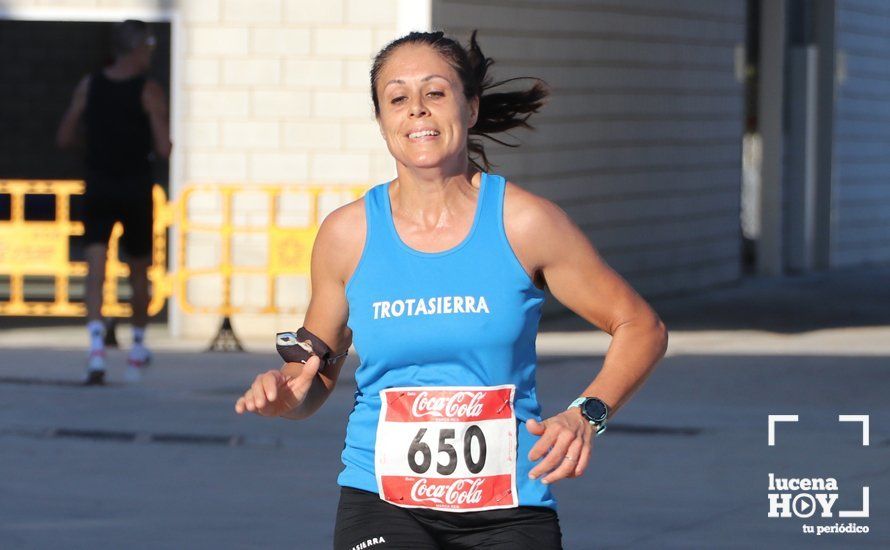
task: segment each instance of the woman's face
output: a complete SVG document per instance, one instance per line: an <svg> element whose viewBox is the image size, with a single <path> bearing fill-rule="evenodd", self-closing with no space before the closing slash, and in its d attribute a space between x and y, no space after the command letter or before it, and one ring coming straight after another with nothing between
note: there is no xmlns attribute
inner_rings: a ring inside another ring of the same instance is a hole
<svg viewBox="0 0 890 550"><path fill-rule="evenodd" d="M476 121L478 98L468 102L463 94L463 86L457 73L445 59L429 46L408 44L400 47L393 52L382 68L377 84L380 111L377 120L382 134L393 157L404 166L418 168L448 167L461 168L467 161L467 131Z"/></svg>

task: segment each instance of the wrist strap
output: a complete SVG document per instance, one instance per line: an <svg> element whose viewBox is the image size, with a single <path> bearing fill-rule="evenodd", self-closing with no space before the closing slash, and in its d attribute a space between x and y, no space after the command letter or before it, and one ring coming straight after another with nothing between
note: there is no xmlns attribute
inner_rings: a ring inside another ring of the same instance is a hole
<svg viewBox="0 0 890 550"><path fill-rule="evenodd" d="M332 355L332 350L324 341L303 326L295 332L286 332L278 333L276 337L276 348L280 356L287 362L297 362L304 363L313 355L318 356L324 365L330 364L343 357L348 355L348 349L340 354Z"/></svg>

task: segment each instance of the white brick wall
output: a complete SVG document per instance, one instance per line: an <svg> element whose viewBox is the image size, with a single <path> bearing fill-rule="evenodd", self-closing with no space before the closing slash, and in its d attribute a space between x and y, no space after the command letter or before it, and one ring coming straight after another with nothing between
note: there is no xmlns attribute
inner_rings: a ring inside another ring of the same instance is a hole
<svg viewBox="0 0 890 550"><path fill-rule="evenodd" d="M206 182L371 184L395 171L374 123L368 88L368 71L377 45L395 38L397 1L225 0L218 2L185 2L184 44L180 89L183 98L178 153L186 157L182 183ZM307 303L306 281L284 284L281 289L292 307ZM194 316L180 325L184 332L207 333L217 322L212 316ZM264 290L264 283L245 279L232 286L240 302ZM233 320L240 331L269 330L281 319L252 317L249 323ZM205 285L196 283L191 290L202 293ZM207 292L213 292L215 281L207 280Z"/></svg>
<svg viewBox="0 0 890 550"><path fill-rule="evenodd" d="M375 152L371 157L371 165L372 181L380 182L392 179L396 176L396 169L393 160L388 151L384 152Z"/></svg>
<svg viewBox="0 0 890 550"><path fill-rule="evenodd" d="M183 117L183 122L216 117L247 117L249 110L249 95L247 91L237 91L202 89L195 89L184 93L184 110L189 115ZM184 143L183 147L188 148L190 144Z"/></svg>
<svg viewBox="0 0 890 550"><path fill-rule="evenodd" d="M187 41L189 46L188 51L190 55L217 55L221 56L238 55L247 55L249 50L249 31L248 27L232 28L224 28L213 26L197 26L189 30Z"/></svg>
<svg viewBox="0 0 890 550"><path fill-rule="evenodd" d="M310 102L311 94L307 92L277 89L265 89L252 92L251 107L253 117L263 117L279 119L283 117L307 117L310 113Z"/></svg>
<svg viewBox="0 0 890 550"><path fill-rule="evenodd" d="M229 149L243 150L260 149L278 149L280 140L280 126L278 122L256 121L228 121L223 123L223 147Z"/></svg>
<svg viewBox="0 0 890 550"><path fill-rule="evenodd" d="M344 65L345 69L345 83L348 88L352 88L369 90L370 85L369 80L369 75L372 63L371 58L356 60L347 60Z"/></svg>
<svg viewBox="0 0 890 550"><path fill-rule="evenodd" d="M307 28L303 29L283 28L251 28L251 54L272 54L284 57L290 57L303 56L309 54L311 41L311 31Z"/></svg>
<svg viewBox="0 0 890 550"><path fill-rule="evenodd" d="M295 25L338 24L342 23L344 18L343 13L344 5L342 0L326 0L322 1L314 0L286 0L285 5L285 23Z"/></svg>
<svg viewBox="0 0 890 550"><path fill-rule="evenodd" d="M381 145L385 146L385 142L380 132L378 124L373 119L366 121L350 122L345 124L344 134L346 141L346 148L353 150L359 150L378 151Z"/></svg>
<svg viewBox="0 0 890 550"><path fill-rule="evenodd" d="M196 151L189 154L186 160L186 177L188 181L201 181L219 183L241 183L247 179L247 155L243 153L203 152Z"/></svg>
<svg viewBox="0 0 890 550"><path fill-rule="evenodd" d="M322 59L288 59L285 63L285 84L290 87L307 88L317 87L331 89L338 89L343 83L343 61Z"/></svg>
<svg viewBox="0 0 890 550"><path fill-rule="evenodd" d="M281 61L274 58L261 58L259 59L227 59L223 61L223 81L225 85L245 86L258 85L276 85L280 83L281 77Z"/></svg>
<svg viewBox="0 0 890 550"><path fill-rule="evenodd" d="M364 0L348 0L346 10L346 21L351 24L365 25L370 24L377 26L388 27L396 20L397 0L376 0L372 1Z"/></svg>
<svg viewBox="0 0 890 550"><path fill-rule="evenodd" d="M301 122L284 122L284 147L294 149L305 149L316 148L328 150L341 148L341 125L338 121L330 122L305 121Z"/></svg>
<svg viewBox="0 0 890 550"><path fill-rule="evenodd" d="M370 155L355 153L318 153L313 155L310 174L313 180L320 182L359 184L364 182L365 178L356 175L370 173Z"/></svg>
<svg viewBox="0 0 890 550"><path fill-rule="evenodd" d="M223 22L236 24L253 23L277 23L281 18L282 0L252 0L248 1L240 0L224 0L223 5Z"/></svg>
<svg viewBox="0 0 890 550"><path fill-rule="evenodd" d="M184 19L190 23L217 23L220 19L221 9L219 0L188 0L183 2L178 2L177 8Z"/></svg>
<svg viewBox="0 0 890 550"><path fill-rule="evenodd" d="M219 123L214 121L202 121L198 121L186 122L181 125L181 138L193 145L194 148L203 148L214 149L218 147L220 143L220 134Z"/></svg>
<svg viewBox="0 0 890 550"><path fill-rule="evenodd" d="M373 55L373 30L360 28L316 28L314 31L313 50L316 55L327 57L335 57L358 56L367 57Z"/></svg>
<svg viewBox="0 0 890 550"><path fill-rule="evenodd" d="M219 84L220 80L220 60L214 58L204 59L197 57L193 57L188 64L183 67L182 77L184 85L188 87L207 86L215 86Z"/></svg>
<svg viewBox="0 0 890 550"><path fill-rule="evenodd" d="M319 117L367 120L373 120L373 105L370 96L370 92L359 91L355 92L343 91L317 91L313 93L314 115Z"/></svg>
<svg viewBox="0 0 890 550"><path fill-rule="evenodd" d="M250 179L255 182L272 183L285 183L306 181L308 176L309 155L304 153L252 153L250 161Z"/></svg>

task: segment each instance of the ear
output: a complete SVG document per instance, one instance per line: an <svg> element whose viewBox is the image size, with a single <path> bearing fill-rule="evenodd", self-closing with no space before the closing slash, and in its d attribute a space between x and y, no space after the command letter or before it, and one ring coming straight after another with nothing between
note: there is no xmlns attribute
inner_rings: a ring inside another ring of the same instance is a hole
<svg viewBox="0 0 890 550"><path fill-rule="evenodd" d="M469 115L468 128L474 127L478 119L480 99L478 96L472 99L469 103Z"/></svg>

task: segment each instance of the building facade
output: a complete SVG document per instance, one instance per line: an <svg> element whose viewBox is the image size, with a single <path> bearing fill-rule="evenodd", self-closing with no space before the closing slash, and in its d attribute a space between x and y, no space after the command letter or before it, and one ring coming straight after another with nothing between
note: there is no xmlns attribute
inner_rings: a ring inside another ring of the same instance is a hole
<svg viewBox="0 0 890 550"><path fill-rule="evenodd" d="M518 184L559 203L582 228L606 260L647 297L690 291L736 282L748 272L776 275L890 260L890 80L889 7L877 0L796 1L596 0L324 0L2 0L0 14L3 20L91 22L137 18L169 24L171 117L174 151L170 165L170 194L174 198L192 184L303 184L368 186L391 178L396 171L375 124L368 88L371 57L390 40L410 30L442 29L465 40L475 28L484 52L495 59L495 78L533 76L545 79L553 90L548 106L532 121L537 130L516 132L520 150L489 145L496 169ZM169 311L171 326L178 335L211 335L219 322L218 314L185 314L173 298ZM298 314L240 314L233 320L239 332L264 334L299 324ZM277 280L278 303L304 308L309 296L306 277ZM218 275L189 281L189 298L213 308L223 290ZM185 253L191 265L212 264L221 252L218 238L191 240ZM232 280L232 300L245 305L268 291L261 277ZM233 244L232 256L239 261L262 264L270 252L261 240ZM269 211L262 198L246 195L235 204L238 219L261 220ZM209 195L187 205L194 219L219 217L220 202ZM748 207L758 230L747 236L740 226L744 180L753 186ZM742 162L746 135L760 147L755 163ZM172 266L182 261L174 238Z"/></svg>

